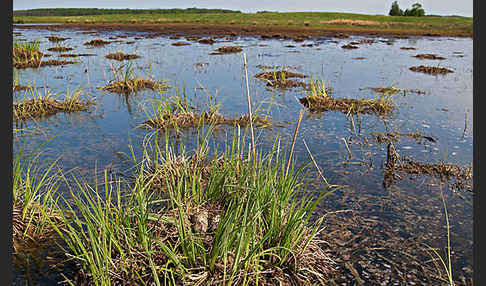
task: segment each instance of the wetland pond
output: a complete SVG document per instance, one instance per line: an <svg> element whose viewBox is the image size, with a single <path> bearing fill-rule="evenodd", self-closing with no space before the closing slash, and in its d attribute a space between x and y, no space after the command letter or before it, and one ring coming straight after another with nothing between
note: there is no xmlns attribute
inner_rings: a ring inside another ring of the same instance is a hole
<svg viewBox="0 0 486 286"><path fill-rule="evenodd" d="M207 110L209 106L219 105L219 113L231 118L248 113L243 53L246 54L249 85L253 111L272 120L274 126L254 129L258 148L269 151L278 136L286 146L290 144L300 110L305 110L296 141L294 154L297 164L310 164L307 188L319 195L325 185L312 162L303 140L328 182L342 187L319 202L316 216L325 216L321 235L338 266L339 274L334 279L336 285L427 285L431 276L444 275L442 264L429 254L426 244L436 249L445 258L447 246L447 229L441 192L446 202L450 223L453 275L458 284L472 285L473 251L473 200L471 188L462 188L431 174L401 172L393 175L392 183L387 179L386 170L388 143L376 139L379 133L417 134L421 136L398 136L392 145L395 152L421 164L454 164L461 167L471 166L473 158L472 114L473 110L473 40L468 38L434 37L351 36L347 38L316 37L298 42L286 39L234 36L213 37L215 42L165 36L147 37L148 33L127 31L87 31L72 29L53 30L13 26L14 40L29 41L38 40L41 52L52 55L46 59L74 59L75 63L56 66L14 69L14 76L22 86L34 85L39 93L65 94L67 90L82 90L82 94L95 102L87 111L60 113L41 119L14 121L14 155L23 145L26 150L51 139L41 147L42 159L60 158L58 164L65 170L74 169L88 181L92 180L96 169L99 176L106 167L116 174L125 174L131 166L131 145L136 156L140 154L143 140L151 132L137 127L145 121L155 99L176 95L185 98L198 110ZM374 99L382 95L372 88L396 88L390 93L395 108L392 113L385 116L373 114L355 114L338 111L310 112L298 100L308 95L300 84L288 88L272 87L267 81L254 77L259 73L283 69L308 76L304 78L291 78L297 82L323 81L328 89L328 94L335 98ZM135 75L162 81L171 87L165 91L146 90L126 95L98 89L113 80L115 70L125 70L128 66ZM174 142L182 142L188 151L196 144L195 133L191 128L180 131ZM213 133L212 143L218 148L233 135L233 128L221 127ZM420 65L445 68L453 72L436 75L413 71L411 67ZM39 281L53 284L63 279L48 271L37 270ZM36 270L26 271L23 265L15 268L15 282L19 285ZM139 56L120 61L104 57L118 51ZM33 97L30 90L13 91L13 102ZM241 52L214 54L220 46L240 46ZM92 46L84 44L94 39L109 41L106 45ZM56 43L47 39L53 35L67 39ZM47 49L60 46L73 49L62 52ZM66 58L58 55L69 53L86 55ZM358 48L341 48L349 43ZM434 53L437 57L416 56ZM186 42L191 44L171 45L177 42ZM434 284L442 285L436 278Z"/></svg>

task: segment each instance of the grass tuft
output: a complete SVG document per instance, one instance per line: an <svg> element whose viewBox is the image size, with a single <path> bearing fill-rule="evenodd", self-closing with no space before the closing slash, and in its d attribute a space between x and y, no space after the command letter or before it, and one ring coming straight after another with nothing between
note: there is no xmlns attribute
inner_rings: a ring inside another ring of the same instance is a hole
<svg viewBox="0 0 486 286"><path fill-rule="evenodd" d="M78 89L73 92L72 93L68 90L63 100L57 100L49 91L45 96L40 95L35 87L29 87L31 98L20 102L13 102L13 119L22 121L30 119L46 117L61 112L67 112L84 111L88 110L89 105L93 104L94 102L90 100L81 100L80 97L82 90Z"/></svg>
<svg viewBox="0 0 486 286"><path fill-rule="evenodd" d="M135 54L126 54L120 51L119 51L115 53L111 53L105 56L106 58L111 59L117 60L120 61L134 59L140 58L141 57Z"/></svg>
<svg viewBox="0 0 486 286"><path fill-rule="evenodd" d="M309 86L306 90L307 96L299 99L300 103L302 104L312 112L339 111L348 114L374 114L385 115L391 113L395 108L392 99L393 94L387 95L382 95L374 99L359 99L337 98L331 97L328 93L328 88L325 86L323 81L310 80Z"/></svg>
<svg viewBox="0 0 486 286"><path fill-rule="evenodd" d="M260 154L249 165L242 138L237 137L236 130L234 140L226 147L226 151L210 154L208 139L209 134L198 134L200 144L191 155L174 153L170 147L162 148L155 140L145 142L143 157L136 170L133 183L126 185L117 179L109 178L106 171L104 184L93 186L77 182L70 192L74 199L62 216L66 230L57 229L66 246L64 250L78 265L78 276L70 282L77 285L272 285L275 281L304 285L319 282L324 285L328 274L332 272L334 263L324 251L322 243L316 237L322 222L321 218L311 224L309 220L318 202L328 194L325 189L316 199L305 193L302 180L304 169L296 169L293 164L288 175L283 175L287 166L286 161L277 141L272 151L266 155Z"/></svg>

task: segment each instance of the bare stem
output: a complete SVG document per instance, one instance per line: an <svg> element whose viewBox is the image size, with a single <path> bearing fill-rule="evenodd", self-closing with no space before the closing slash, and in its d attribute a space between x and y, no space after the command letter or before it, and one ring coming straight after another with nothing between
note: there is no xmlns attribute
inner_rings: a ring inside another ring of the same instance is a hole
<svg viewBox="0 0 486 286"><path fill-rule="evenodd" d="M252 122L252 118L251 101L249 89L249 84L248 79L247 68L246 53L243 53L244 63L245 76L246 82L246 86L248 103L249 117L251 134L252 142L252 151L253 159L255 159L255 143L254 132Z"/></svg>
<svg viewBox="0 0 486 286"><path fill-rule="evenodd" d="M286 171L285 176L289 175L288 174L289 169L294 148L298 130L302 119L303 117L304 111L305 110L301 109L299 114L299 118L297 123L296 128L294 132L293 139L291 144L290 153L288 158Z"/></svg>

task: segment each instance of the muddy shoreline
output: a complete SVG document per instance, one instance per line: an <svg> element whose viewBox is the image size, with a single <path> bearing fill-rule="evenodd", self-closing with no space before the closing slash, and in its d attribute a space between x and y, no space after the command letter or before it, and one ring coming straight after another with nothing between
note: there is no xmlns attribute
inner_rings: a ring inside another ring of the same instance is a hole
<svg viewBox="0 0 486 286"><path fill-rule="evenodd" d="M275 38L292 39L297 37L301 38L312 39L318 37L335 37L342 38L343 33L349 35L360 35L373 37L390 36L426 36L439 37L443 36L462 37L473 37L465 33L458 32L452 33L445 30L441 32L429 32L417 30L393 30L353 28L344 28L340 27L324 29L301 27L290 27L250 26L224 25L179 24L57 24L47 25L31 24L19 25L13 24L13 29L40 29L56 31L67 29L104 32L109 31L152 32L151 37L176 34L181 35L192 35L207 36L211 35L232 36L263 36L271 38Z"/></svg>

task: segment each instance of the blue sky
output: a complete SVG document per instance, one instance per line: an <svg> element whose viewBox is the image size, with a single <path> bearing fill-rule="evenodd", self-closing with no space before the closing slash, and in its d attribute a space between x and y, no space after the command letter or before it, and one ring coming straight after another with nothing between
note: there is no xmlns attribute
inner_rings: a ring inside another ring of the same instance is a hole
<svg viewBox="0 0 486 286"><path fill-rule="evenodd" d="M169 0L165 1L147 0L136 1L130 0L85 0L81 1L69 0L13 0L13 10L37 8L132 8L136 9L161 8L187 8L191 7L206 8L218 8L239 10L243 12L254 12L262 10L277 11L310 11L343 12L370 14L379 14L383 15L387 14L391 6L392 0L312 0L244 0L246 1L239 0L235 1L229 0L214 0L210 1L204 0ZM404 10L411 7L412 4L418 2L422 4L426 14L445 15L457 15L473 17L473 0L460 1L454 0L426 0L422 1L418 0L398 0L399 7Z"/></svg>

